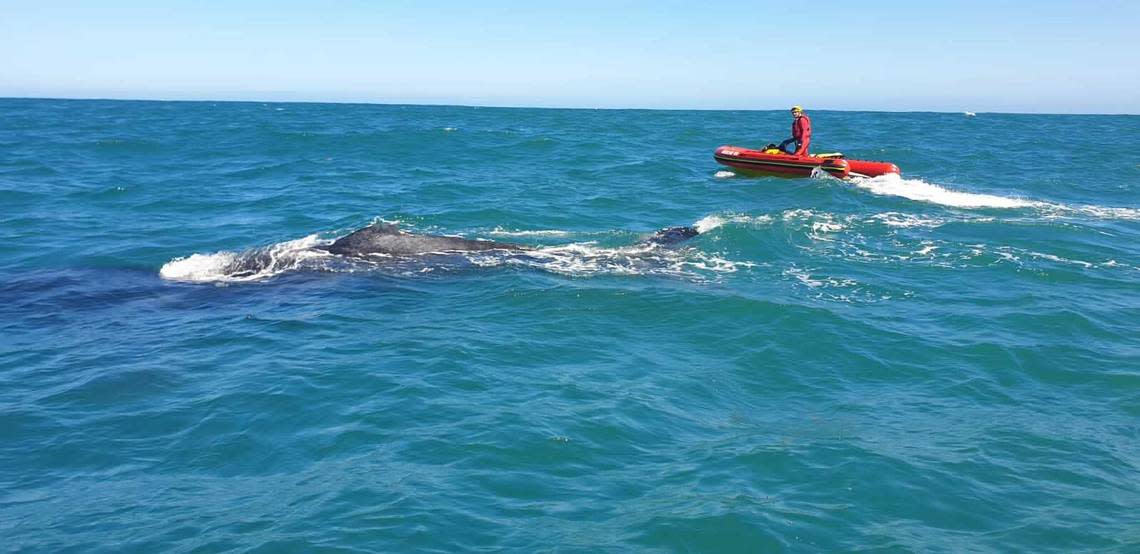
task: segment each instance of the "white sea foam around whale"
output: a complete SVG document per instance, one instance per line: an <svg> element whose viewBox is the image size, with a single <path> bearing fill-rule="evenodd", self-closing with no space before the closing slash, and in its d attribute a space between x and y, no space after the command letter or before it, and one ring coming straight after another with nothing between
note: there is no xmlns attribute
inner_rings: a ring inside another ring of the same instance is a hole
<svg viewBox="0 0 1140 554"><path fill-rule="evenodd" d="M704 234L710 232L727 224L740 224L748 226L759 226L769 224L773 221L772 217L768 215L726 214L713 214L700 219L692 225L699 233Z"/></svg>
<svg viewBox="0 0 1140 554"><path fill-rule="evenodd" d="M165 280L188 282L214 282L218 283L259 281L302 267L306 262L329 258L331 254L313 247L331 243L314 234L299 239L282 242L265 247L242 252L224 251L204 254L196 253L189 256L175 258L163 265L159 275Z"/></svg>
<svg viewBox="0 0 1140 554"><path fill-rule="evenodd" d="M563 237L575 234L568 231L552 229L532 230L511 230L497 227L486 233L493 236L520 237Z"/></svg>

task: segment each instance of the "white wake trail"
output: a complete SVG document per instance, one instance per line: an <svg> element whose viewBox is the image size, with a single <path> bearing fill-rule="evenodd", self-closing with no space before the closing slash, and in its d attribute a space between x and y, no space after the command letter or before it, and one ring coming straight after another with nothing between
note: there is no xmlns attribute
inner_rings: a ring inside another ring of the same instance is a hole
<svg viewBox="0 0 1140 554"><path fill-rule="evenodd" d="M997 209L1034 209L1048 216L1085 216L1103 219L1123 219L1136 220L1140 219L1140 208L1120 207L1106 207L1091 205L1079 205L1075 206L1013 197L955 191L918 179L907 179L895 174L889 174L872 178L852 178L847 181L859 188L878 195L903 197L912 200L950 207L974 209L992 208Z"/></svg>
<svg viewBox="0 0 1140 554"><path fill-rule="evenodd" d="M953 191L918 179L907 179L895 174L889 174L872 178L851 178L850 182L860 188L879 195L899 196L913 200L960 208L1018 208L1043 207L1049 204L1029 200L992 195Z"/></svg>

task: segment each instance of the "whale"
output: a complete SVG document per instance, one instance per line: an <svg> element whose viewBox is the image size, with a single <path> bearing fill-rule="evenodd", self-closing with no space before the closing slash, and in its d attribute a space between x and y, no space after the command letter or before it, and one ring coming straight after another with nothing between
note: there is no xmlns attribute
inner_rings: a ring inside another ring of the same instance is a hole
<svg viewBox="0 0 1140 554"><path fill-rule="evenodd" d="M427 267L450 267L466 258L464 254L473 252L495 256L540 262L550 256L551 246L528 245L488 240L408 232L391 223L374 223L328 242L313 245L314 235L298 241L291 241L234 253L226 252L177 258L164 265L160 272L164 279L186 281L235 280L254 280L292 269L332 267L326 264L366 262L371 265L390 266L394 268L422 266ZM649 260L657 248L670 249L701 234L695 227L668 227L645 236L636 244L646 249L645 254Z"/></svg>
<svg viewBox="0 0 1140 554"><path fill-rule="evenodd" d="M645 240L646 243L663 246L672 246L686 241L695 237L700 234L697 228L689 226L668 227L657 231Z"/></svg>
<svg viewBox="0 0 1140 554"><path fill-rule="evenodd" d="M488 240L405 232L394 224L378 222L340 237L330 244L316 248L336 255L361 258L377 255L408 257L444 253L493 251L516 252L534 251L535 247L518 244ZM688 240L698 235L699 231L693 227L669 227L655 232L643 241L648 244L662 246L671 246Z"/></svg>
<svg viewBox="0 0 1140 554"><path fill-rule="evenodd" d="M319 248L334 254L345 256L360 257L378 254L397 256L413 256L434 253L483 251L494 250L517 251L530 249L522 245L485 240L435 235L407 233L399 229L397 225L386 223L375 223L337 239L332 244Z"/></svg>

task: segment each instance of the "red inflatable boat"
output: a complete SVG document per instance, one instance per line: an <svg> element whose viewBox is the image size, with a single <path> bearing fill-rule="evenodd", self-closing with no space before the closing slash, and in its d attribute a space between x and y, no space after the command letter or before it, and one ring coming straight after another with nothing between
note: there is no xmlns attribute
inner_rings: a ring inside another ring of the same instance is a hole
<svg viewBox="0 0 1140 554"><path fill-rule="evenodd" d="M894 163L847 159L840 153L799 156L784 153L774 148L756 150L726 145L716 149L713 156L718 163L749 173L786 177L808 177L818 170L839 178L845 178L853 176L874 177L890 173L901 174L899 169Z"/></svg>

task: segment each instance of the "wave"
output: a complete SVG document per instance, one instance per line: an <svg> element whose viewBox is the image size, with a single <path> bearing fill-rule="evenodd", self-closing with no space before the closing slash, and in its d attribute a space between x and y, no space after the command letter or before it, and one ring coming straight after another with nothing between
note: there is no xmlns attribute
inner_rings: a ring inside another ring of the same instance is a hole
<svg viewBox="0 0 1140 554"><path fill-rule="evenodd" d="M956 191L918 179L909 179L893 174L870 178L855 177L846 181L859 188L880 195L897 196L917 201L930 203L949 207L975 209L982 208L1007 209L1034 209L1047 216L1058 217L1087 216L1102 219L1117 219L1140 220L1140 208L1122 207L1105 207L1093 205L1078 205L1074 206L1014 197Z"/></svg>

